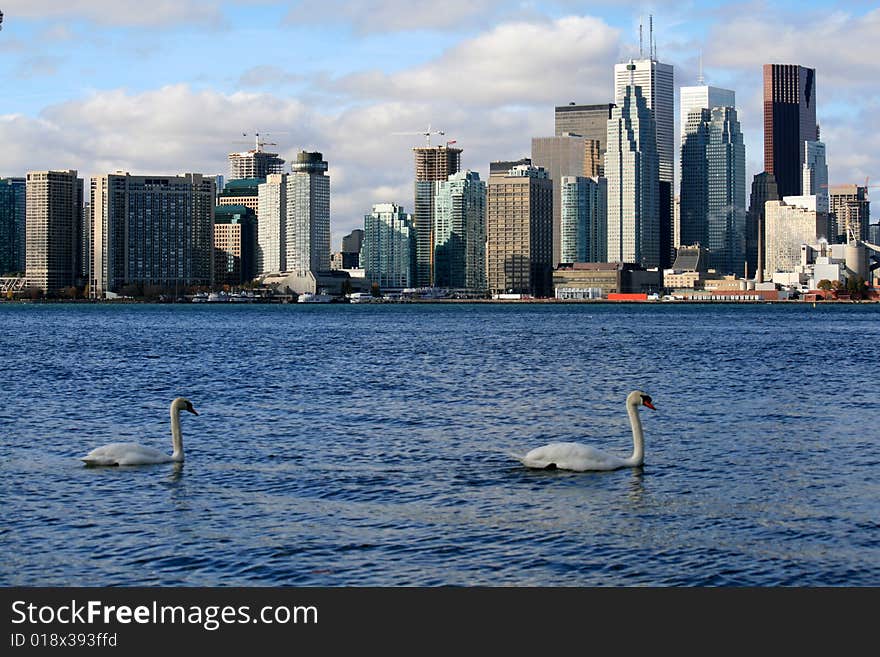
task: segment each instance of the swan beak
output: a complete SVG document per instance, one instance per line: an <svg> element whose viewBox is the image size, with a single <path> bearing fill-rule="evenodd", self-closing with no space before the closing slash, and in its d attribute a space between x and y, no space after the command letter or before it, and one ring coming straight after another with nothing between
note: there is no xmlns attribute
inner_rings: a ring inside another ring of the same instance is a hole
<svg viewBox="0 0 880 657"><path fill-rule="evenodd" d="M197 416L200 414L190 405L191 406L186 407L185 411L186 410L191 413Z"/></svg>
<svg viewBox="0 0 880 657"><path fill-rule="evenodd" d="M653 410L657 410L653 404L649 401L643 401L643 405Z"/></svg>

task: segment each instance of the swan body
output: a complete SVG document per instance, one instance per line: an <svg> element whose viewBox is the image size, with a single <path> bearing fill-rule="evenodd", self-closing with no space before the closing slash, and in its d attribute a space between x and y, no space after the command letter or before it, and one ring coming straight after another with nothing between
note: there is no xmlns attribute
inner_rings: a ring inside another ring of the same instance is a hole
<svg viewBox="0 0 880 657"><path fill-rule="evenodd" d="M556 442L533 449L524 455L511 455L529 468L550 469L560 469L576 471L604 471L643 465L644 458L644 437L638 409L641 405L656 410L650 396L640 391L633 391L627 396L626 405L633 433L633 452L629 457L624 458L604 452L591 446L570 442Z"/></svg>
<svg viewBox="0 0 880 657"><path fill-rule="evenodd" d="M95 449L79 459L91 466L116 466L139 465L173 462L182 462L184 458L182 435L180 427L180 411L185 410L198 416L190 401L179 396L171 402L170 410L173 452L170 454L135 443L112 443Z"/></svg>

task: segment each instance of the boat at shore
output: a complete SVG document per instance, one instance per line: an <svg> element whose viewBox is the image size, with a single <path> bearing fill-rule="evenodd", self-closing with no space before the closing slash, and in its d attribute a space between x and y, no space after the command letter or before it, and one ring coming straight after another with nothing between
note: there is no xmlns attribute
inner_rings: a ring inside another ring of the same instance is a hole
<svg viewBox="0 0 880 657"><path fill-rule="evenodd" d="M329 303L333 301L333 297L330 295L319 293L305 293L298 296L297 303Z"/></svg>

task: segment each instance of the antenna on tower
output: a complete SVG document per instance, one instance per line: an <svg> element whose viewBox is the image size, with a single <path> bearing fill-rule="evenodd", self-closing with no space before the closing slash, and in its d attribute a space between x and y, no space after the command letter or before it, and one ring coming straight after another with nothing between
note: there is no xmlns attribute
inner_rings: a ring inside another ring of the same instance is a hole
<svg viewBox="0 0 880 657"><path fill-rule="evenodd" d="M698 85L704 85L705 83L703 72L703 58L702 49L700 49L699 54L699 66Z"/></svg>
<svg viewBox="0 0 880 657"><path fill-rule="evenodd" d="M643 21L640 15L639 32L639 58L642 59L643 57Z"/></svg>
<svg viewBox="0 0 880 657"><path fill-rule="evenodd" d="M655 54L656 56L653 34L653 17L652 13L649 17L649 43L650 57L652 60L656 59Z"/></svg>

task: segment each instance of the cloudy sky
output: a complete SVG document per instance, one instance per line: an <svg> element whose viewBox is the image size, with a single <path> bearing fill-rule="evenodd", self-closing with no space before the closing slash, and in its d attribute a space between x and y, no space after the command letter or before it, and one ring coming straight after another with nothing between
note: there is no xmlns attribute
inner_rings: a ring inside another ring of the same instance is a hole
<svg viewBox="0 0 880 657"><path fill-rule="evenodd" d="M652 13L659 60L675 65L676 86L695 84L701 50L707 83L735 89L746 141L749 176L763 169L761 64L794 63L817 68L818 115L832 183L880 181L880 10L875 2L806 0L771 2L659 0L649 4L624 0L515 2L495 0L322 0L318 2L255 0L0 0L4 21L0 37L0 176L22 175L32 169L75 168L84 176L121 169L140 174L225 173L227 152L248 148L253 132L261 132L289 162L299 149L320 150L331 165L333 249L377 202L396 202L412 209L412 147L424 144L424 137L393 134L441 129L463 149L463 166L487 175L489 161L528 156L531 137L552 135L555 104L610 102L613 64L638 53L638 21Z"/></svg>

